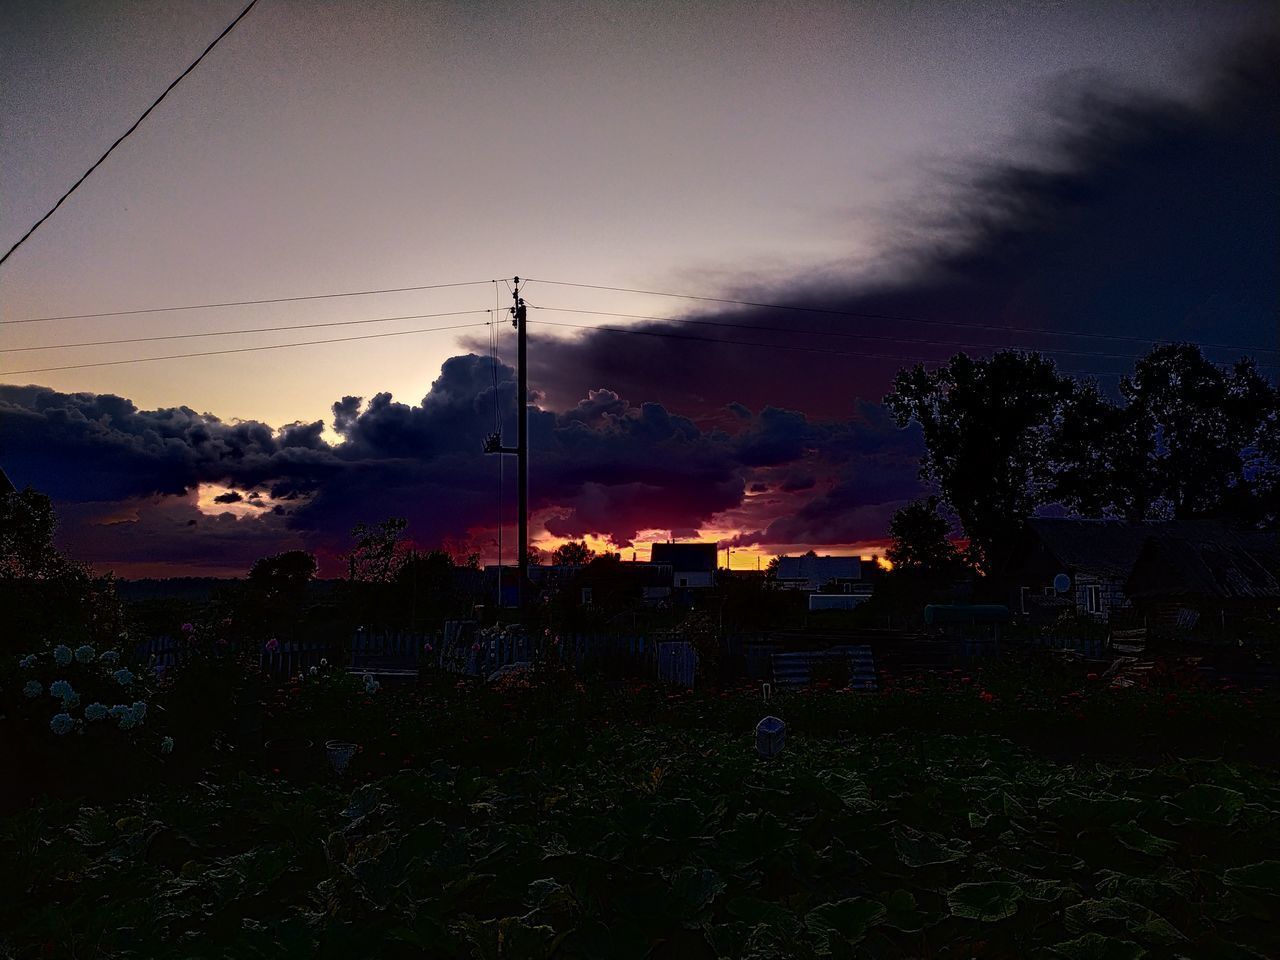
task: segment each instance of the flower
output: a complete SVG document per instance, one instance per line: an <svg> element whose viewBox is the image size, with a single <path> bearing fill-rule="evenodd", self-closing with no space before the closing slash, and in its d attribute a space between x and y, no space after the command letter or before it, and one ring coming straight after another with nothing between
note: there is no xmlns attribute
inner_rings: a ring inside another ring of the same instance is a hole
<svg viewBox="0 0 1280 960"><path fill-rule="evenodd" d="M279 650L279 641L274 637L267 640L265 644L265 647L268 652L274 653Z"/></svg>
<svg viewBox="0 0 1280 960"><path fill-rule="evenodd" d="M54 648L53 653L55 660L59 666L67 666L72 662L73 654L71 648L63 644L61 644Z"/></svg>
<svg viewBox="0 0 1280 960"><path fill-rule="evenodd" d="M190 622L186 622L181 625L181 632L189 634L194 631L194 627Z"/></svg>
<svg viewBox="0 0 1280 960"><path fill-rule="evenodd" d="M148 705L144 702L140 701L136 701L132 706L131 710L139 722L146 716Z"/></svg>
<svg viewBox="0 0 1280 960"><path fill-rule="evenodd" d="M160 743L160 752L166 755L172 753L174 746L174 739L170 736L165 736Z"/></svg>
<svg viewBox="0 0 1280 960"><path fill-rule="evenodd" d="M479 652L481 646L479 642L474 642L471 648L472 652Z"/></svg>
<svg viewBox="0 0 1280 960"><path fill-rule="evenodd" d="M50 695L62 699L64 708L68 709L79 703L79 696L74 690L69 682L65 680L56 680L51 684L49 689Z"/></svg>
<svg viewBox="0 0 1280 960"><path fill-rule="evenodd" d="M68 714L64 712L54 715L50 721L50 728L53 733L60 736L64 735L71 731L75 725L74 719Z"/></svg>
<svg viewBox="0 0 1280 960"><path fill-rule="evenodd" d="M1094 681L1098 680L1098 674L1095 672L1091 672L1086 675L1086 679L1089 681Z"/></svg>
<svg viewBox="0 0 1280 960"><path fill-rule="evenodd" d="M99 660L107 666L113 666L119 662L120 656L119 652L114 650L107 650L100 655Z"/></svg>
<svg viewBox="0 0 1280 960"><path fill-rule="evenodd" d="M320 667L327 667L328 663L327 658L321 658L320 663Z"/></svg>
<svg viewBox="0 0 1280 960"><path fill-rule="evenodd" d="M376 693L380 688L380 683L370 674L366 673L363 678L364 682L365 692L368 694Z"/></svg>
<svg viewBox="0 0 1280 960"><path fill-rule="evenodd" d="M983 702L990 703L994 701L995 697L991 692L983 690L980 694L980 698Z"/></svg>
<svg viewBox="0 0 1280 960"><path fill-rule="evenodd" d="M24 695L30 698L35 698L40 696L43 692L43 687L41 683L35 680L31 680L26 683L23 688Z"/></svg>
<svg viewBox="0 0 1280 960"><path fill-rule="evenodd" d="M92 662L95 656L95 650L91 645L85 644L75 649L74 654L76 661L86 664Z"/></svg>
<svg viewBox="0 0 1280 960"><path fill-rule="evenodd" d="M429 642L425 643L423 648L425 653L431 653L434 649L432 644Z"/></svg>
<svg viewBox="0 0 1280 960"><path fill-rule="evenodd" d="M127 686L134 682L134 676L128 668L122 668L111 674L119 685Z"/></svg>
<svg viewBox="0 0 1280 960"><path fill-rule="evenodd" d="M99 702L88 705L85 709L84 714L86 721L98 721L106 718L108 714L106 706Z"/></svg>
<svg viewBox="0 0 1280 960"><path fill-rule="evenodd" d="M311 666L309 669L309 675L313 676L317 675L319 669L315 666Z"/></svg>
<svg viewBox="0 0 1280 960"><path fill-rule="evenodd" d="M117 720L121 729L130 729L137 725L141 722L141 718L137 716L133 708L122 704L117 704L110 708L108 714Z"/></svg>
<svg viewBox="0 0 1280 960"><path fill-rule="evenodd" d="M37 659L35 655L25 655L19 662L19 667L22 669L31 669L37 664Z"/></svg>

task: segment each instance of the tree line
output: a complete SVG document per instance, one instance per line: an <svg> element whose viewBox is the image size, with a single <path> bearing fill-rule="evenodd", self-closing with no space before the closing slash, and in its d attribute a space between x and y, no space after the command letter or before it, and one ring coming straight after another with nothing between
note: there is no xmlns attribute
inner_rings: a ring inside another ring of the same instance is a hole
<svg viewBox="0 0 1280 960"><path fill-rule="evenodd" d="M983 359L960 354L931 372L920 365L899 372L884 400L900 427L918 424L926 444L919 474L937 493L903 507L893 518L888 558L905 569L947 570L963 564L991 574L1007 556L1026 519L1054 504L1073 516L1134 521L1212 517L1257 530L1280 528L1280 393L1246 357L1226 366L1209 361L1195 344L1160 345L1138 360L1132 373L1121 376L1115 396L1106 394L1096 382L1059 373L1053 361L1036 353L1002 351ZM956 547L947 513L958 522L963 547Z"/></svg>

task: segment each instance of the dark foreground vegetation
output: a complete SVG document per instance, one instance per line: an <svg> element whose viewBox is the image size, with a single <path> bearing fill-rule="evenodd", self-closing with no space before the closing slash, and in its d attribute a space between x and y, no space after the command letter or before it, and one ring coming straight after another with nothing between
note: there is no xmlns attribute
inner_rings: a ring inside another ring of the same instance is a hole
<svg viewBox="0 0 1280 960"><path fill-rule="evenodd" d="M876 697L825 689L782 695L765 708L757 689L683 693L641 685L605 689L544 664L532 675L485 686L441 676L373 692L336 670L269 691L264 735L313 747L262 753L240 745L214 716L207 748L161 752L118 728L110 765L96 762L106 741L48 731L32 739L57 760L56 795L25 804L0 822L0 950L21 957L820 957L1266 957L1280 950L1272 918L1280 905L1280 775L1244 759L1269 745L1280 711L1275 695L1213 687L1171 676L1125 691L1090 680L1004 671L887 683ZM766 709L788 720L787 748L772 761L757 760L749 734ZM343 778L328 769L320 744L337 735L362 744ZM163 688L146 725L165 723Z"/></svg>

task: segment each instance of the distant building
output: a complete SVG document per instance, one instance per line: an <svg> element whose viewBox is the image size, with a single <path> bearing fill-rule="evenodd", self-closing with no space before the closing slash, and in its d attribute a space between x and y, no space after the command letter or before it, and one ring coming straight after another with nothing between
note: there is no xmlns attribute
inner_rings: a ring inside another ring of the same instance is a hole
<svg viewBox="0 0 1280 960"><path fill-rule="evenodd" d="M714 587L718 560L718 547L716 543L653 543L651 557L651 563L669 565L672 570L672 586L677 589Z"/></svg>
<svg viewBox="0 0 1280 960"><path fill-rule="evenodd" d="M871 584L862 578L862 560L856 556L820 556L807 554L800 556L779 556L775 580L784 589L804 590L815 593L826 588L834 588L834 592L854 594L868 592Z"/></svg>

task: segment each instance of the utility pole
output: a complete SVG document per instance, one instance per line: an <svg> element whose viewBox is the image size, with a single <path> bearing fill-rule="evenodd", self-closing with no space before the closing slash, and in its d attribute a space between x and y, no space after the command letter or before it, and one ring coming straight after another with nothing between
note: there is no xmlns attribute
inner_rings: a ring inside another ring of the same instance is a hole
<svg viewBox="0 0 1280 960"><path fill-rule="evenodd" d="M513 304L511 308L512 321L517 330L518 352L518 378L517 397L518 431L517 445L518 473L518 608L523 619L526 613L526 591L528 575L528 476L529 454L528 436L527 337L526 306L524 300L519 295L519 276L513 279Z"/></svg>
<svg viewBox="0 0 1280 960"><path fill-rule="evenodd" d="M489 435L484 442L484 452L502 455L516 454L517 458L518 518L518 582L517 586L518 608L523 620L527 604L526 588L528 576L528 468L529 454L528 435L527 338L526 305L520 294L520 277L513 277L512 305L509 310L517 335L517 402L518 428L517 445L513 447L503 446L501 433ZM499 589L501 589L502 572L500 563L499 568Z"/></svg>

